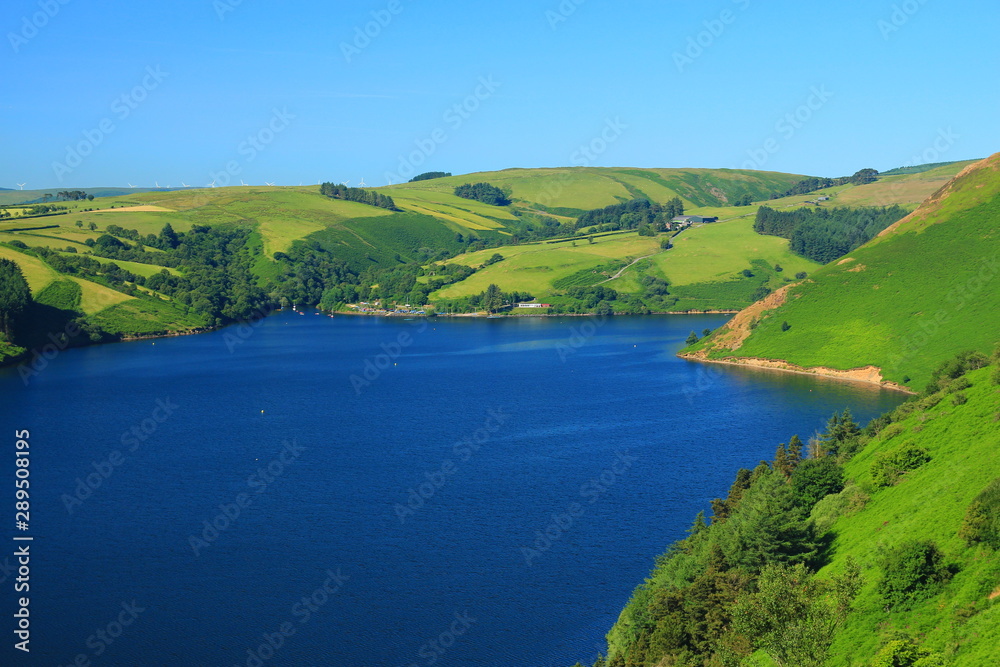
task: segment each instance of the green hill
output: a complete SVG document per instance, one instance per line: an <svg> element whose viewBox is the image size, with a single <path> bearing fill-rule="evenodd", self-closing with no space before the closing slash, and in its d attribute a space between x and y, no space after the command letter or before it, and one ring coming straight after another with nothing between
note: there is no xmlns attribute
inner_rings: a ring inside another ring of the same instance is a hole
<svg viewBox="0 0 1000 667"><path fill-rule="evenodd" d="M742 363L787 363L801 369L824 368L839 371L868 368L870 377L922 389L934 367L954 354L956 346L984 351L994 343L1000 324L1000 292L995 281L1000 268L1000 154L966 168L916 211L861 248L811 274L808 279L746 310L720 331L684 352L695 358Z"/></svg>
<svg viewBox="0 0 1000 667"><path fill-rule="evenodd" d="M978 368L988 360L984 355L948 369L934 393L909 401L861 431L848 417L831 423L814 459L801 460L797 445L780 446L774 462L740 472L727 498L714 501L712 523L696 520L690 535L661 556L647 581L638 587L608 636L607 667L722 665L820 667L984 667L995 664L1000 633L1000 461L995 454L1000 442L1000 370L995 354L992 367Z"/></svg>

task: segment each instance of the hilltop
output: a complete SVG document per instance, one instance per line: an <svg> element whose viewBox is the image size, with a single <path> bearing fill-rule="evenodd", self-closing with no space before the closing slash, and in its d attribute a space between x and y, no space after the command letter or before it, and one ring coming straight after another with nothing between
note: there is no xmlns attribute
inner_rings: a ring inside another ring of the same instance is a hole
<svg viewBox="0 0 1000 667"><path fill-rule="evenodd" d="M832 373L850 371L865 378L922 390L932 369L954 354L956 345L985 352L994 343L1000 320L1000 292L993 283L1000 269L1000 233L995 222L1000 218L1000 154L966 167L911 214L847 256L810 274L807 280L791 285L745 310L722 329L683 353L691 358Z"/></svg>

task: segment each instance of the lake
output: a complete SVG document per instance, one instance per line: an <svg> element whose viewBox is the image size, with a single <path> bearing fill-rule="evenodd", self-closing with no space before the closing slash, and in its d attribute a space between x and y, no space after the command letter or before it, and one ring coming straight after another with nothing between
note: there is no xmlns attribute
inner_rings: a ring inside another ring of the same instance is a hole
<svg viewBox="0 0 1000 667"><path fill-rule="evenodd" d="M736 367L698 365L674 357L691 330L719 327L727 316L404 320L400 318L330 317L284 311L255 326L233 327L203 335L91 347L61 353L26 387L14 369L0 370L9 467L3 472L13 515L14 429L31 431L31 660L3 644L2 664L125 665L553 666L592 661L630 593L669 544L680 538L712 498L725 494L739 467L753 467L794 434L813 435L833 412L849 406L862 423L900 403L904 396L875 387ZM4 567L5 635L11 637L15 573Z"/></svg>

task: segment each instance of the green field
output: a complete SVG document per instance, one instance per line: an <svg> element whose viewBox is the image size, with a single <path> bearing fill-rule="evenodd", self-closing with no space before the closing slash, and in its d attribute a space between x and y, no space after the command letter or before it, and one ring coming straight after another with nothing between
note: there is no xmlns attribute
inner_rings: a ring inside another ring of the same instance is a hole
<svg viewBox="0 0 1000 667"><path fill-rule="evenodd" d="M486 250L461 256L450 261L469 266L479 266L497 252L504 256L504 260L479 271L460 283L446 287L433 295L433 299L454 299L483 292L492 282L507 291L527 292L537 296L550 295L555 289L553 284L578 272L607 264L609 260L628 260L660 252L659 240L631 233L595 239L593 245L582 239L552 244L540 243Z"/></svg>
<svg viewBox="0 0 1000 667"><path fill-rule="evenodd" d="M713 359L731 356L782 359L804 367L825 366L844 370L872 364L882 369L886 379L922 389L931 368L953 354L956 345L984 351L994 344L1000 327L1000 293L996 279L1000 269L1000 230L995 222L1000 218L1000 156L996 156L949 186L945 197L929 202L899 226L840 260L813 273L810 280L792 289L785 305L766 313L737 350L715 348L714 337L701 344ZM791 329L781 331L786 321Z"/></svg>

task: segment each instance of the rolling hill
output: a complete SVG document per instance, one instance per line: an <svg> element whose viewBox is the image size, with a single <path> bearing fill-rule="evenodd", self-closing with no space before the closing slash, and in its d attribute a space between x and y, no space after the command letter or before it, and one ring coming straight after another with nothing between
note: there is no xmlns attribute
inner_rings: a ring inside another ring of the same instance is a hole
<svg viewBox="0 0 1000 667"><path fill-rule="evenodd" d="M1000 266L1000 154L969 166L939 190L917 210L861 248L811 274L809 279L790 287L747 309L722 329L683 353L695 359L837 371L857 370L868 377L922 390L932 368L952 355L956 347L985 351L992 346L1000 329L1000 290L995 285Z"/></svg>

